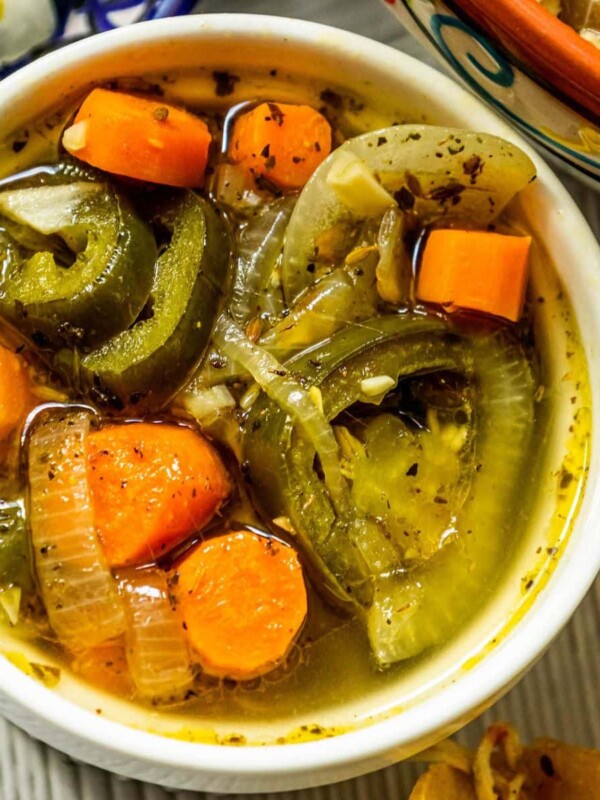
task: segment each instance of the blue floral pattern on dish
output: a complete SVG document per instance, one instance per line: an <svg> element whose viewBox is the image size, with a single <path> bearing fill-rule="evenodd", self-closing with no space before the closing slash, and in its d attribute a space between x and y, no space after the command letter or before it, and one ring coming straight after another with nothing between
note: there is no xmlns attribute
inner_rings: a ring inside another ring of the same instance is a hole
<svg viewBox="0 0 600 800"><path fill-rule="evenodd" d="M123 23L119 21L119 12L128 12L128 16L135 15L135 19L129 19L128 22L155 19L188 13L195 4L195 0L158 0L142 2L138 0L86 0L80 12L87 13L92 31L99 32L113 29Z"/></svg>
<svg viewBox="0 0 600 800"><path fill-rule="evenodd" d="M444 37L444 28L451 28L457 29L467 33L475 39L498 65L497 71L490 70L475 57L471 53L467 53L467 59L483 75L498 85L504 87L511 87L514 82L514 73L509 62L505 59L487 42L485 38L481 37L472 29L463 22L455 17L444 14L433 14L430 22L432 31L440 48L448 60L465 80L471 83L471 77L468 72L462 69L460 62L455 58Z"/></svg>
<svg viewBox="0 0 600 800"><path fill-rule="evenodd" d="M458 17L440 0L386 0L387 4L412 34L440 57L468 87L552 153L594 180L597 189L600 176L600 128L560 100L502 53L497 50L484 34Z"/></svg>

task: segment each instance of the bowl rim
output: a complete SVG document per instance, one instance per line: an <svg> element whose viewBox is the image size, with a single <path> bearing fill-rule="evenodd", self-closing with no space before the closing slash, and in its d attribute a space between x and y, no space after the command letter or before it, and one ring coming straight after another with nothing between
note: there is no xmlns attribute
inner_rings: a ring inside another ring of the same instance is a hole
<svg viewBox="0 0 600 800"><path fill-rule="evenodd" d="M310 774L387 755L387 763L400 759L403 748L438 731L441 739L486 707L522 675L543 652L575 611L600 568L600 538L595 535L593 519L600 519L600 491L591 492L599 478L600 468L595 456L600 439L594 427L590 471L585 501L575 525L579 539L574 547L575 530L549 582L509 636L458 681L444 687L414 707L359 729L311 742L239 747L186 742L139 730L97 715L37 684L4 659L0 658L0 691L26 711L28 718L41 720L76 739L133 761L220 776L259 776L308 775L303 785L311 785ZM418 72L432 97L443 97L447 108L460 107L462 115L518 144L535 161L539 177L537 191L543 206L560 209L578 235L565 245L587 258L579 259L579 268L590 281L600 272L600 249L583 216L559 181L530 146L500 118L453 80L402 52L359 35L309 21L254 14L209 14L147 22L97 35L47 55L5 79L0 86L0 108L27 91L51 69L67 76L80 62L116 49L146 45L176 38L193 40L218 35L262 36L289 45L319 45L346 58L353 51L374 67L402 73L409 82ZM590 299L600 319L600 299ZM598 401L592 385L594 410Z"/></svg>

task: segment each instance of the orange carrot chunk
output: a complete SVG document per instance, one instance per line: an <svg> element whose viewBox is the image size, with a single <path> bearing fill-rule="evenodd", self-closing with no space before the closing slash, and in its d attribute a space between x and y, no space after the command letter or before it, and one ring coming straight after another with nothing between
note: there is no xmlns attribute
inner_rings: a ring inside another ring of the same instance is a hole
<svg viewBox="0 0 600 800"><path fill-rule="evenodd" d="M183 560L177 570L179 577L174 583L188 638L204 670L209 674L240 680L248 680L266 673L278 665L286 657L307 614L307 597L301 567L295 550L281 542L246 531L238 531L205 541Z"/></svg>
<svg viewBox="0 0 600 800"><path fill-rule="evenodd" d="M63 145L68 152L91 165L111 173L161 184L185 187L195 187L203 184L211 136L204 122L186 111L157 101L123 93L98 88L93 90L83 102L72 125L63 133Z"/></svg>
<svg viewBox="0 0 600 800"><path fill-rule="evenodd" d="M87 441L88 469L96 529L110 567L151 563L209 521L229 494L230 483L222 462L210 444L201 436L190 429L168 424L132 423L109 425L89 434Z"/></svg>
<svg viewBox="0 0 600 800"><path fill-rule="evenodd" d="M282 188L296 189L302 187L317 167L331 151L331 128L326 119L314 109L305 105L263 103L250 111L238 117L233 127L229 154L234 162L243 164L256 176L262 176Z"/></svg>
<svg viewBox="0 0 600 800"><path fill-rule="evenodd" d="M20 424L36 403L31 390L25 361L9 349L0 346L0 440L7 438Z"/></svg>
<svg viewBox="0 0 600 800"><path fill-rule="evenodd" d="M510 236L490 232L441 229L432 231L427 240L418 277L416 295L421 301L442 305L448 312L469 309L501 317L516 322L521 316L527 282L529 253L531 238L527 236Z"/></svg>

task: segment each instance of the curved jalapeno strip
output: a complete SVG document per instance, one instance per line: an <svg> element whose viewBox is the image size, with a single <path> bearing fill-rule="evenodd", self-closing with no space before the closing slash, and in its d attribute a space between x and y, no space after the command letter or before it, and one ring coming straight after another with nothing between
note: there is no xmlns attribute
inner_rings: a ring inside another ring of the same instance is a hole
<svg viewBox="0 0 600 800"><path fill-rule="evenodd" d="M376 661L383 666L416 654L447 637L492 587L507 543L497 532L511 524L509 513L533 427L533 381L524 352L509 337L497 334L455 336L440 320L410 315L373 319L357 327L349 327L325 343L287 362L286 367L309 385L320 387L325 416L330 420L359 400L365 401L363 379L387 375L395 381L419 373L447 370L463 374L474 386L474 449L482 470L473 472L470 490L458 514L458 536L432 557L435 567L407 568L399 551L374 521L359 517L350 500L341 514L335 511L315 470L314 455L292 420L263 394L256 400L245 426L244 449L251 485L262 507L272 518L287 516L297 535L298 542L333 594L359 611L365 622ZM469 568L474 560L479 564L476 577Z"/></svg>
<svg viewBox="0 0 600 800"><path fill-rule="evenodd" d="M368 530L358 529L352 519L350 495L346 497L345 515L337 514L313 467L314 453L307 445L294 421L264 394L254 404L245 426L244 455L248 463L252 487L264 510L272 517L287 516L297 533L306 555L310 557L337 600L368 606L372 599L373 575L369 561L380 548L391 558L395 556L379 529L368 526ZM399 376L409 375L428 364L438 369L451 367L434 345L447 328L439 319L409 314L388 318L376 318L346 329L326 342L286 362L286 366L292 374L298 374L307 384L319 387L331 376L347 374L348 365L379 347L384 349L385 368ZM345 382L339 377L337 382L321 393L325 415L329 420L358 399L360 379ZM382 360L376 357L374 373L367 364L361 377L381 374ZM434 336L433 342L421 339L426 335Z"/></svg>
<svg viewBox="0 0 600 800"><path fill-rule="evenodd" d="M385 665L417 655L426 649L446 641L492 594L510 556L515 515L527 513L519 501L528 449L535 428L533 375L521 346L501 334L471 337L463 356L463 371L472 378L476 389L476 458L478 467L473 473L469 495L458 517L459 537L437 553L430 567L425 565L405 574L393 574L378 581L373 604L367 614L367 623L372 649L379 664Z"/></svg>
<svg viewBox="0 0 600 800"><path fill-rule="evenodd" d="M167 232L170 242L159 258L145 311L136 323L82 358L78 368L81 388L96 400L118 409L133 405L136 411L154 409L161 406L180 388L202 356L209 339L226 280L229 257L229 245L227 231L208 202L191 192L180 192L162 196L154 209L153 220L155 226Z"/></svg>
<svg viewBox="0 0 600 800"><path fill-rule="evenodd" d="M90 171L73 169L68 164L62 169L49 168L36 182L34 178L16 184L0 193L0 251L3 261L0 288L0 312L36 344L43 347L78 346L84 348L95 345L129 326L137 317L147 298L154 270L156 247L152 231L136 214L125 196Z"/></svg>

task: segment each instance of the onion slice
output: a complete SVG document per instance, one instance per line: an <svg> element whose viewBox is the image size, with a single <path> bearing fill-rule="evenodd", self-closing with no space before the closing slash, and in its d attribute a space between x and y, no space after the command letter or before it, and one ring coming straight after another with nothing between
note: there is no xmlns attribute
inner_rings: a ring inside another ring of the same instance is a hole
<svg viewBox="0 0 600 800"><path fill-rule="evenodd" d="M181 619L176 606L172 603L165 573L158 569L124 570L116 575L125 607L127 621L126 642L126 655L130 673L140 696L155 702L176 702L184 699L186 691L191 688L192 680L190 657Z"/></svg>
<svg viewBox="0 0 600 800"><path fill-rule="evenodd" d="M285 300L291 305L311 282L314 271L337 262L347 253L352 232L362 220L371 217L374 221L386 211L388 198L398 203L398 208L411 211L423 226L441 218L445 227L457 224L483 228L495 220L509 201L536 176L535 166L528 156L513 144L493 135L425 125L399 125L350 138L328 156L313 173L301 192L287 226L281 264L281 278ZM367 176L371 174L384 193L379 194ZM340 198L340 172L344 173L344 190ZM364 167L347 170L349 165L362 163Z"/></svg>
<svg viewBox="0 0 600 800"><path fill-rule="evenodd" d="M35 428L31 436L28 451L29 511L34 561L42 596L51 626L62 643L74 651L92 647L121 634L125 628L125 618L117 586L110 572L96 534L88 479L85 440L89 431L90 417L88 413L67 411Z"/></svg>
<svg viewBox="0 0 600 800"><path fill-rule="evenodd" d="M244 367L272 400L293 419L318 454L332 502L338 509L343 501L347 488L341 472L338 446L331 426L318 406L303 387L281 364L277 359L261 347L251 342L230 318L223 314L219 319L214 331L214 341L224 354Z"/></svg>
<svg viewBox="0 0 600 800"><path fill-rule="evenodd" d="M260 213L249 222L241 234L239 240L235 275L231 295L230 309L233 316L240 324L264 312L276 315L280 313L283 307L281 288L272 285L272 277L283 247L284 235L297 197L287 197L276 201L262 209Z"/></svg>
<svg viewBox="0 0 600 800"><path fill-rule="evenodd" d="M390 209L383 216L377 236L377 246L379 253L379 259L376 269L377 290L382 299L394 305L413 304L414 300L413 291L413 279L411 259L404 246L403 237L406 230L407 219L405 215L397 209Z"/></svg>

